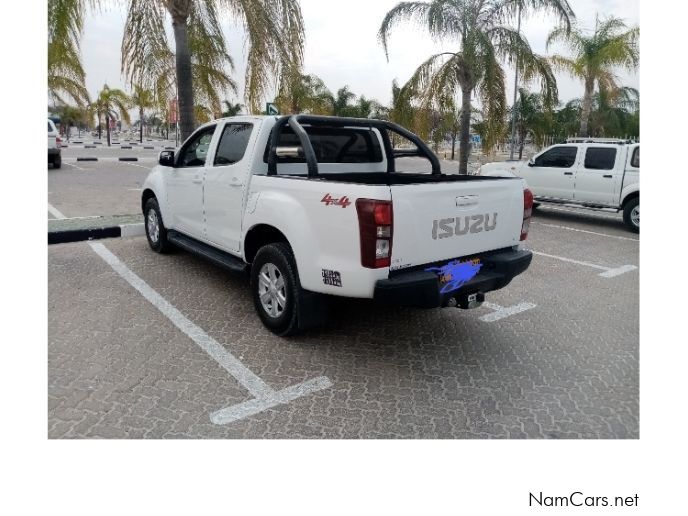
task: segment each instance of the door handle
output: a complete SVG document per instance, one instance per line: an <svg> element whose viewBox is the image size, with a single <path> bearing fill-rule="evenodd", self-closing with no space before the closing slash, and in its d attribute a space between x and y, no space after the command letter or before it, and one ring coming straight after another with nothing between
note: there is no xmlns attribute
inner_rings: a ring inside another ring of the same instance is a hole
<svg viewBox="0 0 688 516"><path fill-rule="evenodd" d="M564 175L573 175L573 172L564 172Z"/></svg>
<svg viewBox="0 0 688 516"><path fill-rule="evenodd" d="M610 175L603 175L603 178L611 178L614 176Z"/></svg>
<svg viewBox="0 0 688 516"><path fill-rule="evenodd" d="M229 185L232 187L239 187L243 186L242 182L236 177L234 177L230 180Z"/></svg>
<svg viewBox="0 0 688 516"><path fill-rule="evenodd" d="M202 183L202 179L198 178L194 178L192 181L192 183L196 184L200 184Z"/></svg>

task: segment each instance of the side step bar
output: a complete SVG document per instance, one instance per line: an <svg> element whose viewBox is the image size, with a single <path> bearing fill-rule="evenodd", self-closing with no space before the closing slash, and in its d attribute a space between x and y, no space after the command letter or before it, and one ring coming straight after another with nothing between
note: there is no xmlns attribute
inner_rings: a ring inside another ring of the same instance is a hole
<svg viewBox="0 0 688 516"><path fill-rule="evenodd" d="M168 240L175 245L183 249L208 260L219 266L234 272L240 273L244 273L248 271L248 265L238 258L173 230L168 230Z"/></svg>

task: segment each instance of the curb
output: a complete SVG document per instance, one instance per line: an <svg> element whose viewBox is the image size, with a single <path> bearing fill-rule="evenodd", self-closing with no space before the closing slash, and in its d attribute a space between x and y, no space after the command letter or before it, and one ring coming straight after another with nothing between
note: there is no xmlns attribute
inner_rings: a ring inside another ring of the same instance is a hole
<svg viewBox="0 0 688 516"><path fill-rule="evenodd" d="M145 235L144 223L133 223L107 227L48 232L48 245L84 241L107 238L122 238L140 236Z"/></svg>
<svg viewBox="0 0 688 516"><path fill-rule="evenodd" d="M119 157L118 160L121 161L138 161L138 157Z"/></svg>
<svg viewBox="0 0 688 516"><path fill-rule="evenodd" d="M76 157L77 161L98 161L98 158L96 157Z"/></svg>

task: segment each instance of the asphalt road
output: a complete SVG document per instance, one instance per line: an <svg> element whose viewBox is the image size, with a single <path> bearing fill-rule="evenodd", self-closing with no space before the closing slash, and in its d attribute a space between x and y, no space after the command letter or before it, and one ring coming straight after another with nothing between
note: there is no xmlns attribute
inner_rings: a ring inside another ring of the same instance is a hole
<svg viewBox="0 0 688 516"><path fill-rule="evenodd" d="M54 438L639 438L638 349L639 345L638 236L624 230L619 216L558 207L537 210L527 244L536 254L530 269L501 291L488 294L486 305L476 310L384 308L365 301L342 300L334 304L332 320L326 327L294 338L280 339L264 329L255 315L246 278L229 273L181 250L165 256L151 252L144 237L49 246L49 351L48 436ZM110 209L124 211L137 204L136 194L124 194L143 180L145 169L115 168L126 184L109 183L107 171L101 163L87 172L66 168L51 173L51 197L67 216L91 213L100 206L78 200L78 181L92 189L119 192Z"/></svg>

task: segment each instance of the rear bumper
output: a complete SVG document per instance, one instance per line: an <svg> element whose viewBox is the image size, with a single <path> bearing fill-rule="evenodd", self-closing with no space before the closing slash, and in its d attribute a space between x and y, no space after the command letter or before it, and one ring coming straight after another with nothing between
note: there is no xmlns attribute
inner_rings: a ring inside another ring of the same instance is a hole
<svg viewBox="0 0 688 516"><path fill-rule="evenodd" d="M377 281L374 292L374 300L386 304L413 306L424 308L431 308L445 306L451 298L458 297L479 292L486 292L500 289L509 284L512 279L526 270L530 265L532 258L532 252L524 250L517 251L506 251L481 257L483 265L481 272L464 284L458 289L443 295L440 291L439 279L435 273L422 270L401 273L391 278Z"/></svg>

